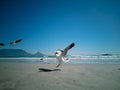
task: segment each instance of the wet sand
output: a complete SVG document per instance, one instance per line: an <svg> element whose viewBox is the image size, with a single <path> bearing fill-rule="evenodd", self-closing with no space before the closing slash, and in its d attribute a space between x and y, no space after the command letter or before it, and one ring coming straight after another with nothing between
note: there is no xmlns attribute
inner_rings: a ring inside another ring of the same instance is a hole
<svg viewBox="0 0 120 90"><path fill-rule="evenodd" d="M26 63L4 62L0 62L0 90L119 90L120 88L120 67L119 63L118 65L96 64L64 64L58 68L55 68L56 65L54 64L50 64L32 63Z"/></svg>

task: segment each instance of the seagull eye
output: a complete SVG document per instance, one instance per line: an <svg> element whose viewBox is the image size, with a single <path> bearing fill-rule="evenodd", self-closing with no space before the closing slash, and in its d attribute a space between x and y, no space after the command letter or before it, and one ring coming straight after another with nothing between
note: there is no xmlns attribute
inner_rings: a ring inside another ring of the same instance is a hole
<svg viewBox="0 0 120 90"><path fill-rule="evenodd" d="M58 54L56 51L55 54Z"/></svg>

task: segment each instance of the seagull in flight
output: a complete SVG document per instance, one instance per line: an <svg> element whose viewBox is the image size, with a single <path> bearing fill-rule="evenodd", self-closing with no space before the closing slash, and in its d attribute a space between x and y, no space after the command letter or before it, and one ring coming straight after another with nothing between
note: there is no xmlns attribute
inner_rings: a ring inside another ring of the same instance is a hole
<svg viewBox="0 0 120 90"><path fill-rule="evenodd" d="M15 45L20 42L22 41L22 39L18 39L20 40L17 40L10 42L11 45Z"/></svg>
<svg viewBox="0 0 120 90"><path fill-rule="evenodd" d="M67 60L64 58L67 54L68 50L75 46L75 45L76 44L72 43L63 50L58 49L55 53L55 56L58 61L58 65L55 67L59 67L62 63L63 62L68 62L70 60Z"/></svg>

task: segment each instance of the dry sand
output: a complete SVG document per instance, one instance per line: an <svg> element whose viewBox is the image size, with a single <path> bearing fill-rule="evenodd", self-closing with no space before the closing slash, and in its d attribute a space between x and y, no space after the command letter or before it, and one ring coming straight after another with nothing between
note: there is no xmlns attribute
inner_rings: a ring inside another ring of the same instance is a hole
<svg viewBox="0 0 120 90"><path fill-rule="evenodd" d="M55 66L55 64L50 64L32 63L19 63L11 62L13 63L4 62L0 62L0 90L120 90L120 65L96 65L89 64L69 65L63 65L60 67L56 69Z"/></svg>

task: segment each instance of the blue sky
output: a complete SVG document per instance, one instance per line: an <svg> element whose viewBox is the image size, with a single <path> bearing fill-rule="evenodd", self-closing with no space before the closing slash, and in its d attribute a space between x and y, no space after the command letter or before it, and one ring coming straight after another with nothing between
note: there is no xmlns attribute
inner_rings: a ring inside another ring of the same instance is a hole
<svg viewBox="0 0 120 90"><path fill-rule="evenodd" d="M77 45L72 49L71 48L70 54L97 54L108 53L119 54L120 52L120 4L119 6L120 1L118 0L0 0L0 42L5 42L6 46L0 48L20 48L32 53L39 51L46 54L53 54L55 50L60 49L58 48L62 49L71 43L73 42ZM9 42L17 39L23 39L23 41L15 46L11 46L10 47Z"/></svg>

